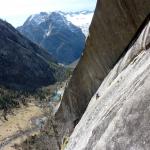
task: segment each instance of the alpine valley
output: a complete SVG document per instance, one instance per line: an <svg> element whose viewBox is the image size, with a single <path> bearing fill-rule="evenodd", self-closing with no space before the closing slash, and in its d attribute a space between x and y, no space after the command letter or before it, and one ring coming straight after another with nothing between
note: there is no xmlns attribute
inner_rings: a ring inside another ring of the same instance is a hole
<svg viewBox="0 0 150 150"><path fill-rule="evenodd" d="M59 63L66 65L70 64L79 59L83 51L85 44L85 38L88 34L88 29L93 15L93 11L89 11L69 12L65 12L57 11L55 12L49 12L51 13L42 12L38 14L32 15L28 18L22 26L17 28L20 33L21 33L32 41L39 45L45 49L47 49L49 52L57 61Z"/></svg>

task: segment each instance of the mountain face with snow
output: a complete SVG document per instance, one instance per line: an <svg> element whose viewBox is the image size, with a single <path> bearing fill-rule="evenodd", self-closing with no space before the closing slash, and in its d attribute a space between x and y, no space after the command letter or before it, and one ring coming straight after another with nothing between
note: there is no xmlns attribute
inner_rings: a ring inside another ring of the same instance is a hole
<svg viewBox="0 0 150 150"><path fill-rule="evenodd" d="M62 12L55 12L49 13L41 12L40 14L36 14L29 17L23 25L24 26L18 27L18 29L21 33L32 41L36 43L49 51L54 58L60 63L65 64L69 64L73 62L79 58L84 48L85 42L85 36L82 32L80 28L72 24L71 22L66 19L65 14L64 16Z"/></svg>
<svg viewBox="0 0 150 150"><path fill-rule="evenodd" d="M91 23L93 16L94 12L92 11L88 11L84 10L86 11L72 12L68 13L64 13L64 14L68 21L72 22L73 24L81 28L83 33L84 33L87 38L89 31L89 27Z"/></svg>

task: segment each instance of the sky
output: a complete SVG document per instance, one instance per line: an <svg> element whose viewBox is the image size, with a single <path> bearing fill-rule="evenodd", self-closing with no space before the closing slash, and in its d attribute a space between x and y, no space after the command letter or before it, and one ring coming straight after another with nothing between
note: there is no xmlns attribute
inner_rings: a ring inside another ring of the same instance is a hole
<svg viewBox="0 0 150 150"><path fill-rule="evenodd" d="M35 14L41 12L49 12L58 10L65 11L70 11L89 10L94 10L96 3L97 0L0 0L0 18L9 22L10 23L15 27L21 26L23 23L30 15Z"/></svg>

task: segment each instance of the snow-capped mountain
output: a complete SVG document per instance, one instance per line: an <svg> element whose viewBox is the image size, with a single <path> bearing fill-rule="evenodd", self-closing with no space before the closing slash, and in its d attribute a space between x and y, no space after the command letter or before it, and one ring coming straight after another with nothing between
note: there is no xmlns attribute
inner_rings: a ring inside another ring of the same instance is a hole
<svg viewBox="0 0 150 150"><path fill-rule="evenodd" d="M33 15L31 15L21 27L18 27L18 29L21 33L32 41L38 44L49 51L52 55L58 62L59 63L65 64L69 64L73 62L80 57L85 45L85 37L80 28L74 25L69 21L66 19L65 15L60 12L50 12L52 13L41 12L41 13Z"/></svg>
<svg viewBox="0 0 150 150"><path fill-rule="evenodd" d="M58 13L65 17L67 21L68 21L77 26L81 28L82 31L85 35L86 37L88 34L88 30L91 23L93 17L94 11L84 10L83 11L73 12L67 12L57 11L57 13ZM29 20L33 22L32 23L40 24L41 23L45 21L45 19L53 12L45 13L47 12L42 12L39 14L37 14L30 16Z"/></svg>
<svg viewBox="0 0 150 150"><path fill-rule="evenodd" d="M75 25L81 28L83 33L84 33L86 37L88 34L89 27L91 23L93 17L94 11L88 11L84 10L86 11L73 12L63 13L67 20L71 22Z"/></svg>

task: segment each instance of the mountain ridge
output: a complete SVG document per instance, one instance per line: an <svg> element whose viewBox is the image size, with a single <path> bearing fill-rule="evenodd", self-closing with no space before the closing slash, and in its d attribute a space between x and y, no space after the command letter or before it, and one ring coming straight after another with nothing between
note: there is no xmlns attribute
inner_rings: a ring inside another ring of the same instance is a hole
<svg viewBox="0 0 150 150"><path fill-rule="evenodd" d="M10 24L5 21L1 20L0 21L0 71L1 69L0 76L0 84L7 87L22 90L30 90L43 86L55 83L57 80L55 76L55 71L56 73L55 67L49 65L55 64L59 69L59 66L53 58L48 52L32 42L23 36Z"/></svg>
<svg viewBox="0 0 150 150"><path fill-rule="evenodd" d="M49 14L44 12L39 13L41 14L37 14L29 17L22 26L17 28L19 32L37 44L48 50L59 63L66 64L72 63L74 61L79 58L84 48L85 41L85 37L80 28L78 27L77 27L67 20L64 16L57 12L53 12Z"/></svg>

